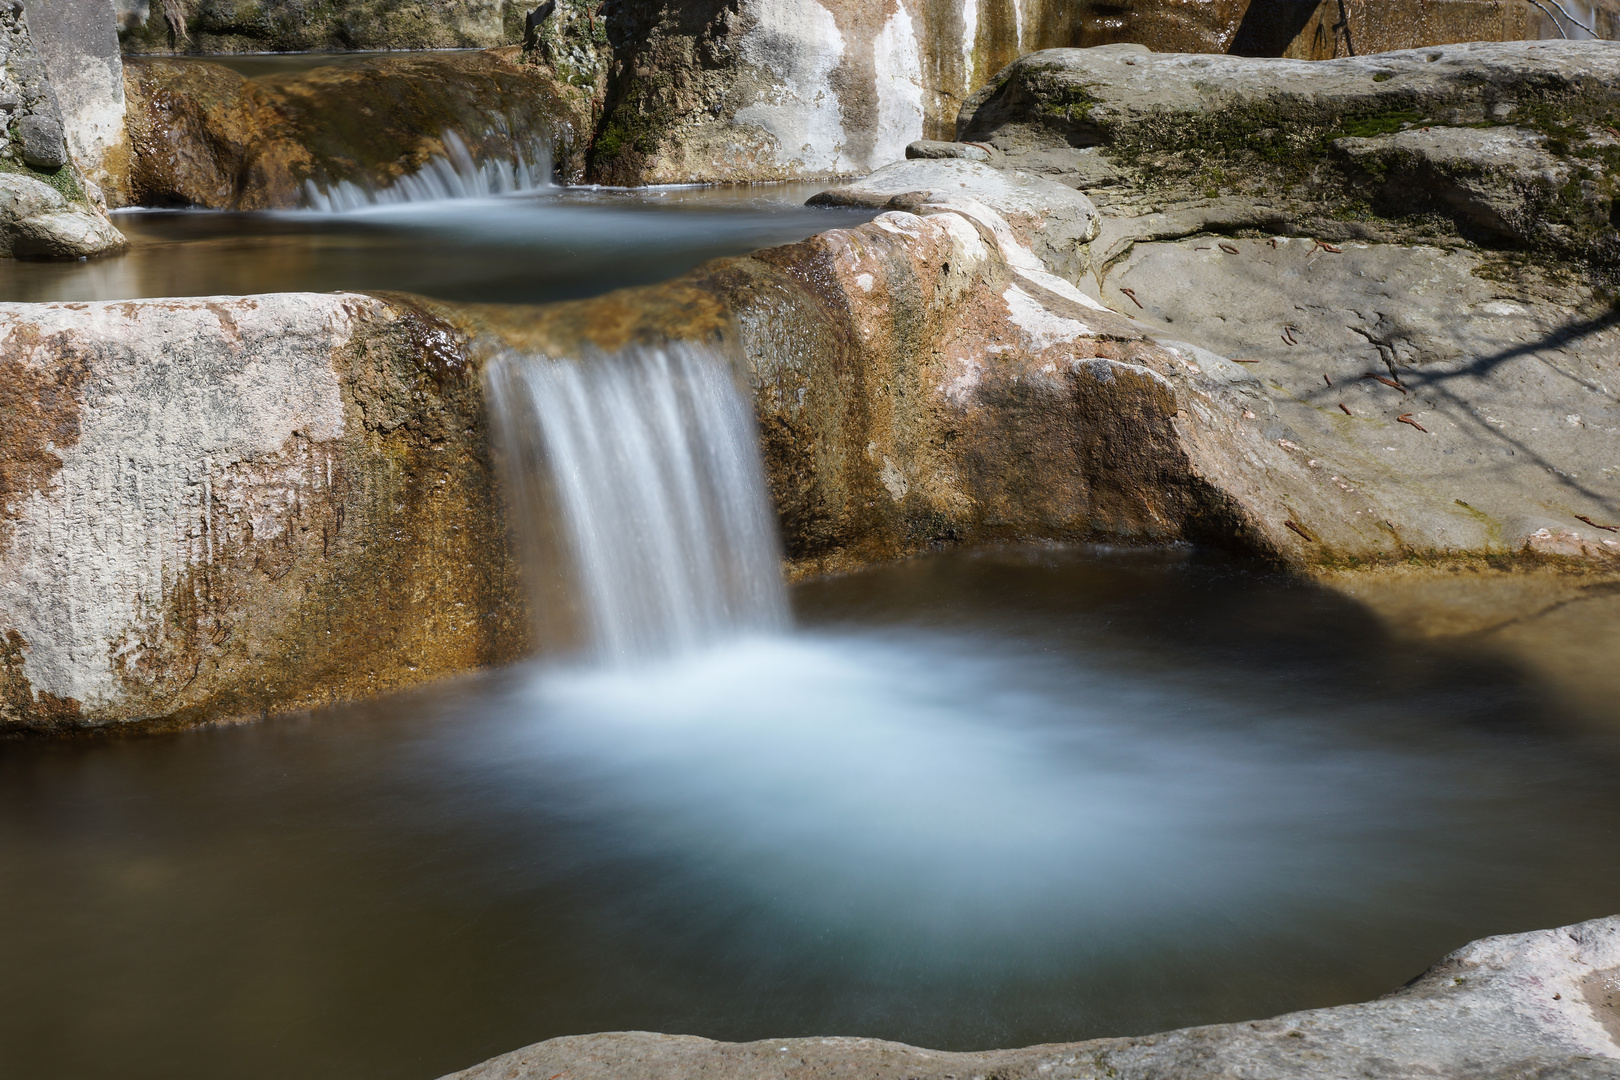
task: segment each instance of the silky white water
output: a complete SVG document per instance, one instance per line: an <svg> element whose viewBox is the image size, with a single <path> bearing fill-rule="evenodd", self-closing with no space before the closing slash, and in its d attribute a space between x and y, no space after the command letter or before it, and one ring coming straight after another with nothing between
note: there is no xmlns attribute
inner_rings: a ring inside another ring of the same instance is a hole
<svg viewBox="0 0 1620 1080"><path fill-rule="evenodd" d="M537 606L568 609L577 639L598 662L621 665L745 633L786 628L788 621L777 534L765 483L754 420L719 349L694 343L667 343L584 360L508 355L490 367L489 385L526 531L538 539L533 573L551 584L536 589Z"/></svg>
<svg viewBox="0 0 1620 1080"><path fill-rule="evenodd" d="M549 146L542 142L505 137L510 153L504 157L487 156L480 160L460 134L452 130L442 134L445 155L432 157L421 169L380 188L347 180L323 185L311 180L305 182L304 202L308 209L330 213L351 212L377 206L496 196L539 189L550 185L551 165Z"/></svg>

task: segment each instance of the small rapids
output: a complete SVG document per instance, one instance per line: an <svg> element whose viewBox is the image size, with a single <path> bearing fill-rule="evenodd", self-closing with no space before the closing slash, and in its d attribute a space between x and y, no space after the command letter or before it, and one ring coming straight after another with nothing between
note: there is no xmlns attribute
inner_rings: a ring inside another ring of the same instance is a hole
<svg viewBox="0 0 1620 1080"><path fill-rule="evenodd" d="M485 155L481 161L461 134L449 130L441 137L446 153L432 158L416 172L400 177L389 185L376 187L349 180L322 185L313 180L305 180L304 201L306 209L326 213L347 213L374 207L458 199L484 198L547 188L551 184L552 161L549 147L545 142L525 143L509 138L510 155L505 158Z"/></svg>

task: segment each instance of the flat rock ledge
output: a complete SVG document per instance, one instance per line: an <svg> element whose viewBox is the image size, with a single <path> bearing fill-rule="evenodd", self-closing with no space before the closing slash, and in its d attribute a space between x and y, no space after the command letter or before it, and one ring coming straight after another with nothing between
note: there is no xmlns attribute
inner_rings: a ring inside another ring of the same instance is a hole
<svg viewBox="0 0 1620 1080"><path fill-rule="evenodd" d="M1452 953L1414 982L1376 1001L1289 1014L1268 1020L1192 1028L1146 1036L967 1053L931 1051L882 1040L832 1037L725 1043L689 1036L634 1032L557 1037L490 1060L443 1080L622 1080L700 1078L707 1080L803 1080L840 1077L891 1080L1048 1080L1178 1080L1182 1078L1455 1078L1459 1080L1585 1080L1620 1077L1620 915L1561 928L1483 939Z"/></svg>

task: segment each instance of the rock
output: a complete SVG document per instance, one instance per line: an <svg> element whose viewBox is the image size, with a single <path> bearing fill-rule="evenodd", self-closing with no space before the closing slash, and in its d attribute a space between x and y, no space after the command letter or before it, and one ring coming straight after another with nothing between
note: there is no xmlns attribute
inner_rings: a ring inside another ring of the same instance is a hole
<svg viewBox="0 0 1620 1080"><path fill-rule="evenodd" d="M14 138L0 135L0 257L86 257L120 250L125 242L91 194L87 179L68 159L55 95L20 8L0 6L0 107L9 117Z"/></svg>
<svg viewBox="0 0 1620 1080"><path fill-rule="evenodd" d="M1268 1020L1187 1029L1154 1035L969 1053L932 1051L874 1039L823 1037L725 1043L689 1036L633 1032L559 1037L527 1047L443 1078L447 1080L547 1080L562 1073L579 1080L684 1080L855 1078L862 1080L935 1080L976 1075L1018 1080L1209 1080L1237 1076L1252 1080L1303 1080L1309 1076L1396 1080L1419 1076L1448 1080L1595 1080L1620 1076L1620 915L1553 930L1482 939L1451 954L1417 980L1377 1001L1294 1013Z"/></svg>
<svg viewBox="0 0 1620 1080"><path fill-rule="evenodd" d="M81 174L102 188L123 171L128 149L124 126L125 107L122 69L116 26L107 0L27 0L27 16L33 40L55 92L68 149Z"/></svg>
<svg viewBox="0 0 1620 1080"><path fill-rule="evenodd" d="M1052 50L1020 59L963 108L960 138L995 145L1004 155L996 164L1021 169L1026 158L1053 179L1085 187L1112 216L1131 217L1231 199L1269 207L1269 219L1297 232L1326 236L1432 240L1437 210L1449 218L1457 235L1493 230L1528 247L1580 258L1599 268L1620 264L1620 156L1607 119L1620 104L1620 44L1588 40L1547 46L1531 43L1477 43L1308 63L1274 59L1132 53L1120 46L1086 50ZM1076 160L1087 149L1105 156L1114 172L1104 193L1096 190L1097 169ZM1072 175L1061 175L1065 158L1076 163Z"/></svg>
<svg viewBox="0 0 1620 1080"><path fill-rule="evenodd" d="M271 0L237 0L229 4L166 4L149 0L117 0L119 39L125 56L187 52L203 54L311 51L481 49L516 43L522 34L522 7L490 0L428 0L406 6L353 0L315 5L291 5Z"/></svg>
<svg viewBox="0 0 1620 1080"><path fill-rule="evenodd" d="M1360 189L1379 212L1391 218L1440 211L1485 234L1532 242L1545 239L1550 246L1562 239L1557 233L1543 238L1542 231L1561 216L1556 204L1580 165L1548 151L1546 135L1512 126L1487 128L1421 128L1367 138L1336 139L1330 147L1359 173ZM1612 186L1593 185L1587 194L1583 225L1596 232L1615 226L1610 215L1619 215ZM1605 139L1620 148L1620 140Z"/></svg>
<svg viewBox="0 0 1620 1080"><path fill-rule="evenodd" d="M980 162L990 162L993 149L981 145L933 140L916 140L905 147L905 158L909 160L954 159L963 159Z"/></svg>
<svg viewBox="0 0 1620 1080"><path fill-rule="evenodd" d="M1032 249L1040 260L1040 267L1077 283L1087 268L1087 245L1097 236L1100 220L1089 198L1072 189L1022 172L997 170L977 161L958 158L929 158L887 165L862 180L818 194L808 204L875 208L914 209L927 203L960 203L970 200L983 204L1011 226L1018 244Z"/></svg>
<svg viewBox="0 0 1620 1080"><path fill-rule="evenodd" d="M22 158L25 163L39 169L54 170L68 164L62 124L55 117L31 114L21 118L16 125Z"/></svg>
<svg viewBox="0 0 1620 1080"><path fill-rule="evenodd" d="M130 201L138 205L249 209L297 207L306 201L310 185L321 191L343 183L382 188L445 152L446 135L463 138L476 157L510 161L518 153L543 160L548 139L555 150L563 177L577 178L584 167L584 141L590 130L591 96L563 84L544 69L524 64L512 49L492 52L378 58L319 68L297 75L247 79L223 66L192 61L133 58L125 67L132 152L128 177L122 185Z"/></svg>
<svg viewBox="0 0 1620 1080"><path fill-rule="evenodd" d="M79 304L0 304L0 498L0 732L77 730L114 724L157 727L240 718L374 694L519 656L527 645L527 620L501 525L476 374L465 366L464 342L449 325L411 304L345 294L272 296Z"/></svg>
<svg viewBox="0 0 1620 1080"><path fill-rule="evenodd" d="M0 257L76 258L107 254L121 250L126 242L104 215L65 198L57 189L34 177L0 172Z"/></svg>

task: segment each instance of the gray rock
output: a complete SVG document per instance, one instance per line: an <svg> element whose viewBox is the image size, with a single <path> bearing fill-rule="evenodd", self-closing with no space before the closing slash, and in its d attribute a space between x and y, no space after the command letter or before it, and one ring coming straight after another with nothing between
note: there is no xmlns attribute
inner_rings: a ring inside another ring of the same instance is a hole
<svg viewBox="0 0 1620 1080"><path fill-rule="evenodd" d="M0 256L71 258L103 255L121 250L126 244L125 239L103 214L91 206L68 200L56 189L38 178L0 171Z"/></svg>
<svg viewBox="0 0 1620 1080"><path fill-rule="evenodd" d="M1511 126L1482 129L1439 127L1418 128L1370 138L1344 138L1332 142L1332 149L1353 165L1376 208L1390 216L1445 210L1488 234L1535 241L1550 216L1548 208L1572 177L1577 164L1548 152L1545 135ZM1610 198L1594 198L1589 213L1597 227L1608 226Z"/></svg>
<svg viewBox="0 0 1620 1080"><path fill-rule="evenodd" d="M905 159L963 159L988 163L991 159L993 151L983 145L933 140L916 140L906 146Z"/></svg>
<svg viewBox="0 0 1620 1080"><path fill-rule="evenodd" d="M107 166L116 165L125 147L123 77L116 22L108 0L28 0L29 29L55 96L60 122L69 153L80 171L102 186L112 179Z"/></svg>
<svg viewBox="0 0 1620 1080"><path fill-rule="evenodd" d="M910 210L927 203L950 205L966 200L979 202L1003 217L1040 258L1046 268L1072 282L1080 280L1089 263L1088 244L1096 237L1100 219L1089 198L1073 189L1021 171L999 170L978 161L946 158L905 161L889 165L854 183L820 193L808 201L810 205L849 206Z"/></svg>
<svg viewBox="0 0 1620 1080"><path fill-rule="evenodd" d="M972 1076L1019 1080L1305 1080L1309 1078L1373 1080L1614 1080L1620 1069L1620 915L1564 928L1479 940L1450 955L1414 983L1374 1002L1290 1014L1269 1020L1185 1029L1164 1034L971 1053L938 1052L868 1038L798 1038L735 1044L684 1036L629 1032L565 1037L544 1041L454 1074L443 1080L548 1080L562 1073L574 1080L831 1080L942 1080Z"/></svg>
<svg viewBox="0 0 1620 1080"><path fill-rule="evenodd" d="M20 119L16 125L20 141L23 160L31 166L44 169L55 169L66 165L68 160L65 145L62 125L54 117L31 114Z"/></svg>

